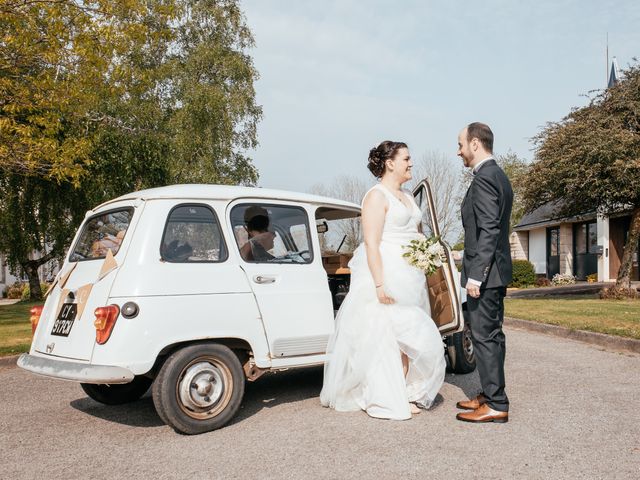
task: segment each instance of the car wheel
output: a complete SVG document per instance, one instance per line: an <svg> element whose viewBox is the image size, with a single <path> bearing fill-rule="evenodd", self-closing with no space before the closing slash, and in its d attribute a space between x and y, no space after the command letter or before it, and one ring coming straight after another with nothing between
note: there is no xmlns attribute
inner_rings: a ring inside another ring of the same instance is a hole
<svg viewBox="0 0 640 480"><path fill-rule="evenodd" d="M450 362L452 372L462 374L469 373L475 370L476 364L472 340L471 331L468 323L465 323L463 331L454 334L449 337L447 343L447 350Z"/></svg>
<svg viewBox="0 0 640 480"><path fill-rule="evenodd" d="M167 358L153 384L152 390L155 407L162 420L178 432L186 434L197 434L221 428L233 418L239 409L244 393L245 377L239 360L232 350L225 346L216 344L199 344L186 347L177 351Z"/></svg>
<svg viewBox="0 0 640 480"><path fill-rule="evenodd" d="M144 395L151 385L153 380L144 376L135 376L132 382L124 384L96 384L80 383L81 387L89 397L98 402L108 405L117 405L124 404L135 401Z"/></svg>

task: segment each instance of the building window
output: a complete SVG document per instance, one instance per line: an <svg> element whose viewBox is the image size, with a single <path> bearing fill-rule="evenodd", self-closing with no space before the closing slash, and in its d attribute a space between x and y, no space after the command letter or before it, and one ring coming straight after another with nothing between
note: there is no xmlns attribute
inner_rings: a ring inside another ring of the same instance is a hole
<svg viewBox="0 0 640 480"><path fill-rule="evenodd" d="M549 230L550 240L549 246L551 251L549 252L550 256L558 256L560 249L560 238L559 229L557 227Z"/></svg>
<svg viewBox="0 0 640 480"><path fill-rule="evenodd" d="M593 254L597 253L597 225L594 221L590 223L584 223L576 225L575 230L575 244L576 254L586 254L588 253Z"/></svg>

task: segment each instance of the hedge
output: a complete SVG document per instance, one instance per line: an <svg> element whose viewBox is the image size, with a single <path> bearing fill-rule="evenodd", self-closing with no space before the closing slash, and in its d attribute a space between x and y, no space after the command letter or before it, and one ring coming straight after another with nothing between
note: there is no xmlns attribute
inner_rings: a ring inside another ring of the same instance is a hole
<svg viewBox="0 0 640 480"><path fill-rule="evenodd" d="M508 286L518 288L534 285L536 281L535 269L532 263L527 260L512 260L513 268L512 282Z"/></svg>

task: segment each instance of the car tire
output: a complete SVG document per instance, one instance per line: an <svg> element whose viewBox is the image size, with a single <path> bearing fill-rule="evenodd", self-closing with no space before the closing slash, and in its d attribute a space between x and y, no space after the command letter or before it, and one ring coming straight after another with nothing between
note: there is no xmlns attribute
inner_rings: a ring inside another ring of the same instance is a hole
<svg viewBox="0 0 640 480"><path fill-rule="evenodd" d="M239 360L235 353L226 346L217 344L198 344L185 347L175 352L166 359L153 383L152 394L156 409L161 419L179 433L191 435L207 432L223 427L234 417L240 406L244 394L245 376Z"/></svg>
<svg viewBox="0 0 640 480"><path fill-rule="evenodd" d="M86 394L95 401L108 405L119 405L129 403L137 400L145 394L151 385L153 380L144 376L135 376L133 381L125 384L96 384L80 383L81 387Z"/></svg>
<svg viewBox="0 0 640 480"><path fill-rule="evenodd" d="M451 335L447 340L447 351L450 365L452 373L464 374L473 372L476 368L476 364L470 328L466 322L463 331Z"/></svg>

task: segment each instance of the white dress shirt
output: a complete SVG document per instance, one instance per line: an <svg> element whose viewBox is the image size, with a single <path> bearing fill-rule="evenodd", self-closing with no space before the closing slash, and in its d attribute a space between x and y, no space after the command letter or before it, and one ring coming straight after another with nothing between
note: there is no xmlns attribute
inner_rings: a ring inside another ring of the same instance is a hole
<svg viewBox="0 0 640 480"><path fill-rule="evenodd" d="M481 166L482 165L488 161L491 160L495 159L494 158L493 156L489 156L481 161L473 167L472 171L472 175L475 175Z"/></svg>

